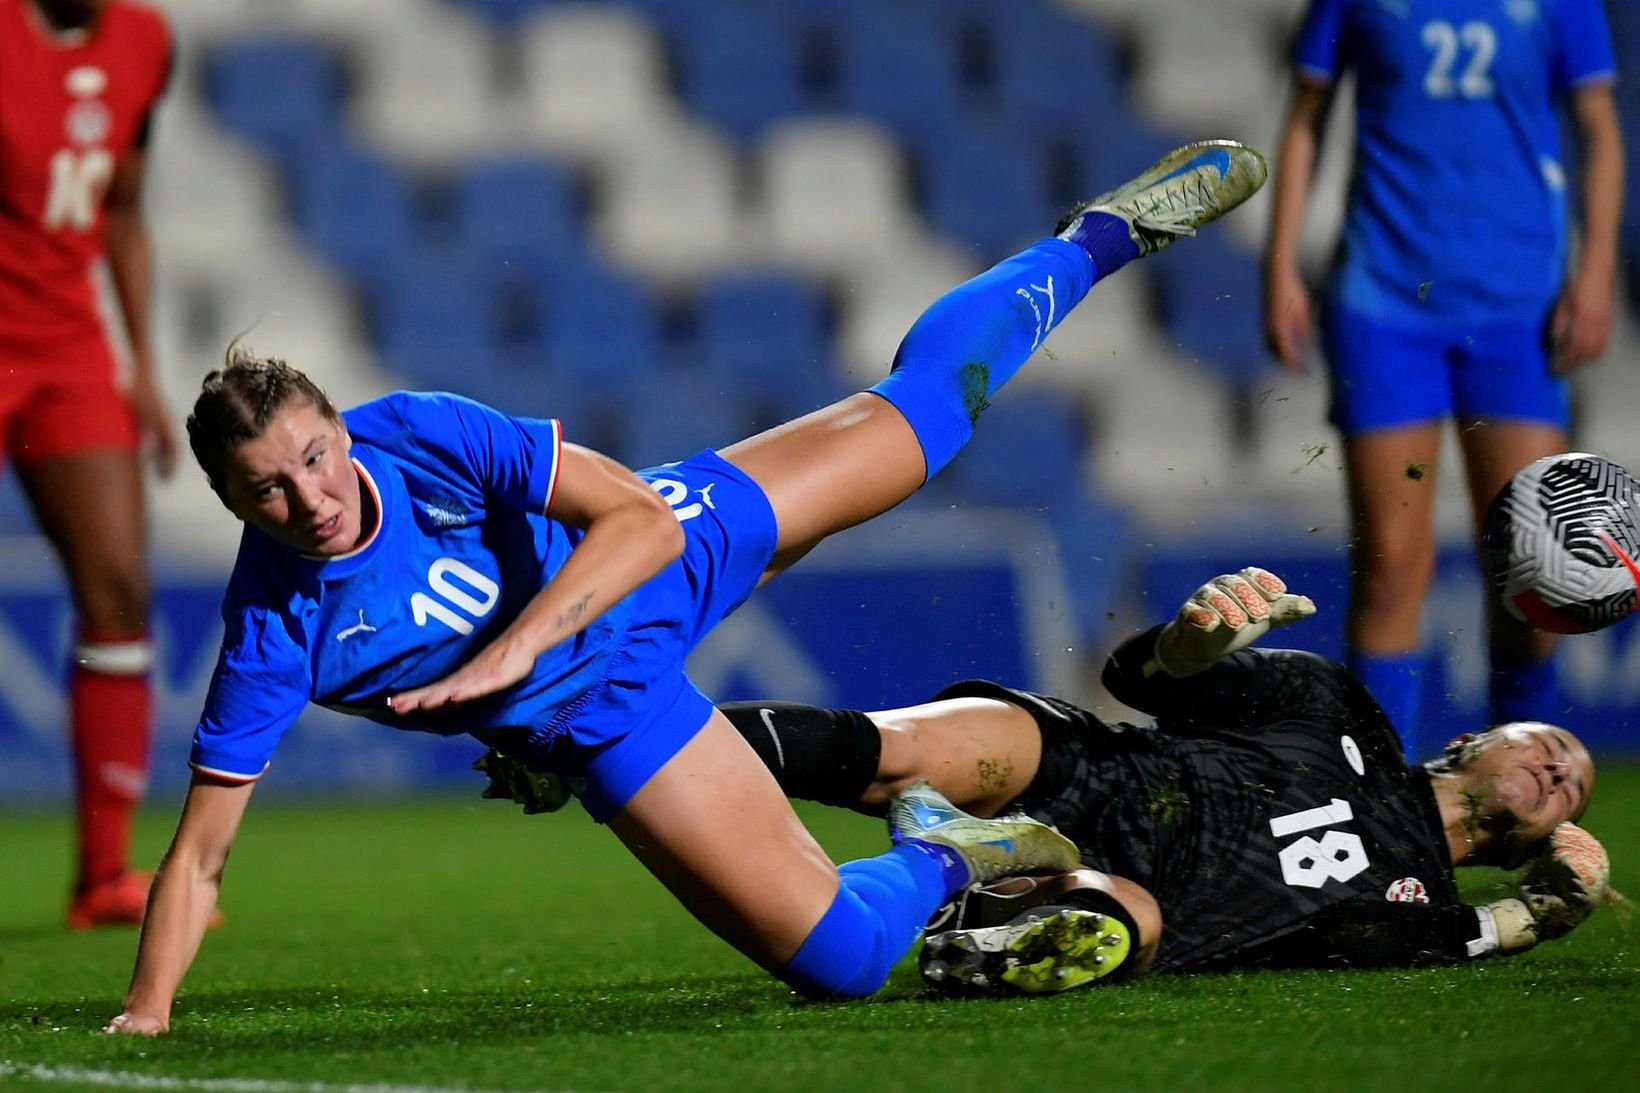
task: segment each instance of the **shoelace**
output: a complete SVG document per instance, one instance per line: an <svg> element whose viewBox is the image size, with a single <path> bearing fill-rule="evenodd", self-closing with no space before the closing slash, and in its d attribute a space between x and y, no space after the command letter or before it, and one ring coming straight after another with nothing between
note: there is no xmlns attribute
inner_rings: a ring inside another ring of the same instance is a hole
<svg viewBox="0 0 1640 1093"><path fill-rule="evenodd" d="M954 927L962 921L969 902L982 894L1000 900L1017 900L1035 894L1039 882L1031 876L1008 878L1006 884L1021 880L1027 882L1027 886L1014 893L989 891L987 885L970 885L959 892L956 899L942 906L929 921L925 928L926 933L933 934L950 927Z"/></svg>

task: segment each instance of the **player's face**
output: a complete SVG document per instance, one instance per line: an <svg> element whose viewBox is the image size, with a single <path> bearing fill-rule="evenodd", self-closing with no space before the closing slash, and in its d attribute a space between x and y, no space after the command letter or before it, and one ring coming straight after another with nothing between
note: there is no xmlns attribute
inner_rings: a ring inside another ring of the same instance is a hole
<svg viewBox="0 0 1640 1093"><path fill-rule="evenodd" d="M223 486L230 511L277 541L311 556L342 555L357 546L362 530L360 482L348 454L351 442L344 428L306 400L295 399L278 411L261 435L236 447L227 458Z"/></svg>
<svg viewBox="0 0 1640 1093"><path fill-rule="evenodd" d="M1484 749L1464 767L1472 788L1483 797L1485 811L1514 817L1516 836L1528 840L1545 837L1561 822L1579 817L1592 791L1594 779L1593 764L1584 746L1570 733L1553 725L1515 724L1494 729Z"/></svg>

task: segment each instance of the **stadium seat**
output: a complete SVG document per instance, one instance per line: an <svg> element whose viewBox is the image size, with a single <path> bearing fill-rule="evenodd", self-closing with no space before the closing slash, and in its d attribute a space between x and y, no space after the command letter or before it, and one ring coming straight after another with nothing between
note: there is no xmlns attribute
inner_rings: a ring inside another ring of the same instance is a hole
<svg viewBox="0 0 1640 1093"><path fill-rule="evenodd" d="M485 265L458 255L422 252L407 261L379 271L370 279L369 291L378 347L389 367L414 386L474 394L473 378L494 370L499 344L496 298Z"/></svg>
<svg viewBox="0 0 1640 1093"><path fill-rule="evenodd" d="M720 448L739 440L750 432L746 402L739 390L725 390L689 382L684 375L675 375L676 382L665 382L626 401L620 412L621 437L618 443L618 457L630 467L647 467L686 458L706 448Z"/></svg>
<svg viewBox="0 0 1640 1093"><path fill-rule="evenodd" d="M281 162L289 165L301 150L337 137L344 80L339 62L323 41L302 36L268 34L236 39L213 48L206 74L206 90L215 112L231 130L274 152Z"/></svg>
<svg viewBox="0 0 1640 1093"><path fill-rule="evenodd" d="M303 235L320 254L350 276L362 277L395 264L410 252L418 236L414 186L410 177L391 163L355 146L322 146L301 157L293 177L296 221Z"/></svg>
<svg viewBox="0 0 1640 1093"><path fill-rule="evenodd" d="M1262 19L1204 19L1196 5L1161 5L1147 11L1133 80L1134 102L1149 116L1168 126L1192 133L1219 134L1232 133L1253 145L1268 144L1276 135L1290 77L1277 27Z"/></svg>
<svg viewBox="0 0 1640 1093"><path fill-rule="evenodd" d="M1097 129L1104 116L1123 101L1120 64L1116 45L1096 23L1035 9L979 3L966 4L966 12L980 19L990 46L991 94L999 114L1015 132L1040 138L1084 133Z"/></svg>
<svg viewBox="0 0 1640 1093"><path fill-rule="evenodd" d="M755 171L761 199L766 260L821 274L836 274L878 264L903 241L916 221L909 207L909 182L900 149L883 129L865 121L836 118L802 118L777 125L758 145Z"/></svg>
<svg viewBox="0 0 1640 1093"><path fill-rule="evenodd" d="M987 259L999 258L1050 232L1057 215L1050 193L1045 154L1042 144L1004 129L970 122L948 130L933 129L916 145L922 203L931 228L977 250Z"/></svg>
<svg viewBox="0 0 1640 1093"><path fill-rule="evenodd" d="M1220 372L1232 390L1245 393L1273 365L1263 343L1258 262L1254 256L1227 243L1221 234L1205 233L1183 247L1171 248L1152 258L1150 266L1159 282L1163 326L1185 354L1200 358L1203 364Z"/></svg>
<svg viewBox="0 0 1640 1093"><path fill-rule="evenodd" d="M694 311L699 364L705 381L712 390L737 389L778 418L792 418L836 399L845 389L832 371L824 297L806 281L773 270L737 272L712 281L701 294Z"/></svg>
<svg viewBox="0 0 1640 1093"><path fill-rule="evenodd" d="M655 133L636 156L623 157L605 173L594 230L604 253L617 264L659 282L684 283L723 268L735 261L748 246L749 227L740 207L736 162L732 148L709 128L681 126Z"/></svg>
<svg viewBox="0 0 1640 1093"><path fill-rule="evenodd" d="M800 113L806 105L800 32L790 19L767 4L744 0L698 8L669 32L678 54L680 95L690 111L738 139L756 138L777 120Z"/></svg>
<svg viewBox="0 0 1640 1093"><path fill-rule="evenodd" d="M1083 493L1081 465L1086 442L1085 429L1077 401L1063 392L1038 387L1010 388L985 410L973 438L953 466L974 502L1037 508L1048 507Z"/></svg>
<svg viewBox="0 0 1640 1093"><path fill-rule="evenodd" d="M636 280L615 271L590 265L577 268L564 267L549 272L534 288L539 321L537 338L527 348L540 354L543 366L571 382L630 385L655 381L666 356L662 315L656 299Z"/></svg>
<svg viewBox="0 0 1640 1093"><path fill-rule="evenodd" d="M245 255L261 252L269 240L283 229L285 214L276 176L268 170L255 151L230 136L189 99L165 105L162 123L155 127L146 168L144 208L166 260L192 265L224 254ZM210 209L209 216L200 215L201 209Z"/></svg>
<svg viewBox="0 0 1640 1093"><path fill-rule="evenodd" d="M914 136L925 127L955 128L970 103L960 76L958 45L948 20L929 17L915 5L885 3L843 5L849 14L836 22L837 98L841 108L874 120L904 137Z"/></svg>
<svg viewBox="0 0 1640 1093"><path fill-rule="evenodd" d="M491 21L511 27L522 21L552 0L453 0L458 6L466 8Z"/></svg>
<svg viewBox="0 0 1640 1093"><path fill-rule="evenodd" d="M445 167L466 157L509 145L517 139L511 124L515 114L505 109L495 86L497 42L490 25L438 0L416 0L413 11L381 19L379 5L372 4L374 28L357 50L358 78L349 113L359 135L393 159L412 164Z"/></svg>
<svg viewBox="0 0 1640 1093"><path fill-rule="evenodd" d="M519 44L522 62L522 104L527 122L524 136L550 153L561 154L591 165L624 153L638 154L655 133L678 125L678 110L667 86L664 50L656 27L637 12L619 7L578 4L543 7L521 23Z"/></svg>
<svg viewBox="0 0 1640 1093"><path fill-rule="evenodd" d="M520 154L499 154L466 160L451 181L452 218L456 236L480 256L498 265L517 266L523 275L563 260L579 261L584 242L580 221L579 184L575 173L558 162L539 156Z"/></svg>

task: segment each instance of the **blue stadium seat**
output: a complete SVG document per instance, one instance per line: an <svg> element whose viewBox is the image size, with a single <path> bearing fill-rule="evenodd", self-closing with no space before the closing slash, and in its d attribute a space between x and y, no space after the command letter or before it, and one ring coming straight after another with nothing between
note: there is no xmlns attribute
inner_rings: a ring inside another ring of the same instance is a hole
<svg viewBox="0 0 1640 1093"><path fill-rule="evenodd" d="M620 414L621 437L615 454L629 466L639 468L684 459L707 447L721 448L741 439L749 433L747 403L737 392L713 390L686 381L652 386L627 401Z"/></svg>
<svg viewBox="0 0 1640 1093"><path fill-rule="evenodd" d="M656 380L667 355L660 307L652 295L631 277L593 265L559 267L551 271L535 285L535 301L539 314L538 335L530 349L541 353L547 368L571 381L603 384L644 383Z"/></svg>
<svg viewBox="0 0 1640 1093"><path fill-rule="evenodd" d="M1114 45L1089 21L1032 9L1013 10L1013 5L976 4L971 7L990 12L1005 11L1010 17L988 19L992 97L1001 115L1014 130L1037 138L1083 133L1122 103L1122 79L1117 51Z"/></svg>
<svg viewBox="0 0 1640 1093"><path fill-rule="evenodd" d="M457 237L480 256L496 263L516 264L530 270L580 254L584 246L577 179L572 171L549 159L524 155L486 157L465 162L452 182L452 211Z"/></svg>
<svg viewBox="0 0 1640 1093"><path fill-rule="evenodd" d="M755 137L776 121L801 112L806 105L800 32L790 19L768 5L741 1L710 6L680 26L673 37L678 52L681 97L690 110L739 138Z"/></svg>
<svg viewBox="0 0 1640 1093"><path fill-rule="evenodd" d="M1261 277L1256 258L1226 241L1222 233L1209 232L1146 260L1159 286L1163 327L1181 349L1221 373L1231 387L1241 392L1253 385L1273 363L1263 344L1260 296Z"/></svg>
<svg viewBox="0 0 1640 1093"><path fill-rule="evenodd" d="M836 23L838 99L844 109L864 115L909 138L928 127L953 128L963 119L971 101L963 85L957 39L947 21L929 17L918 5L883 4L875 5L846 5L848 14Z"/></svg>
<svg viewBox="0 0 1640 1093"><path fill-rule="evenodd" d="M0 471L0 536L30 536L39 534L38 527L31 507L15 473L8 469Z"/></svg>
<svg viewBox="0 0 1640 1093"><path fill-rule="evenodd" d="M1112 612L1131 591L1128 587L1132 550L1132 516L1128 509L1086 492L1067 496L1044 512L1058 542L1064 575L1072 597L1072 615L1084 647L1100 643L1109 626Z"/></svg>
<svg viewBox="0 0 1640 1093"><path fill-rule="evenodd" d="M288 168L302 149L335 138L340 126L343 77L337 57L319 40L293 35L261 35L232 41L212 49L207 63L206 94L215 112L229 129L271 150Z"/></svg>
<svg viewBox="0 0 1640 1093"><path fill-rule="evenodd" d="M418 234L415 189L412 178L389 162L357 147L326 145L301 155L293 175L295 223L309 243L325 258L351 277L363 278L403 261L413 250Z"/></svg>
<svg viewBox="0 0 1640 1093"><path fill-rule="evenodd" d="M537 9L554 0L454 0L458 4L471 10L497 23L510 26L516 24Z"/></svg>
<svg viewBox="0 0 1640 1093"><path fill-rule="evenodd" d="M978 249L987 257L999 257L1051 232L1057 212L1051 193L1044 145L1001 129L971 122L947 129L931 129L915 144L921 196L927 218L935 229Z"/></svg>
<svg viewBox="0 0 1640 1093"><path fill-rule="evenodd" d="M711 282L697 302L695 327L698 355L704 381L712 390L738 390L783 418L792 418L833 400L844 393L832 370L826 302L817 290L801 280L773 272L739 272Z"/></svg>
<svg viewBox="0 0 1640 1093"><path fill-rule="evenodd" d="M410 260L379 269L369 282L370 312L377 345L388 367L411 386L452 391L480 398L496 393L484 388L485 377L495 369L499 347L495 295L484 266L471 258L443 253L420 253Z"/></svg>
<svg viewBox="0 0 1640 1093"><path fill-rule="evenodd" d="M964 492L972 502L1036 508L1050 507L1082 493L1082 461L1086 440L1080 409L1073 397L1055 390L1010 387L983 413L974 436L953 466Z"/></svg>

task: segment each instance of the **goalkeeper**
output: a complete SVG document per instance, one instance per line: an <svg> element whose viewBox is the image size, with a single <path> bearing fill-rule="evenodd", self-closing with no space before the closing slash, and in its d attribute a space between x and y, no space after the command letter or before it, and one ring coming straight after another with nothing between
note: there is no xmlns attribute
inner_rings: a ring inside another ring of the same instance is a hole
<svg viewBox="0 0 1640 1093"><path fill-rule="evenodd" d="M1108 660L1103 682L1114 697L1157 718L1153 728L1108 723L1067 702L979 681L956 684L921 706L867 713L774 702L738 703L722 708L791 795L881 815L895 791L926 778L960 807L986 816L1017 808L1055 825L1079 846L1086 870L1059 878L1021 878L970 889L932 920L921 956L924 978L951 990L1053 992L1125 972L1257 965L1388 966L1447 962L1518 951L1571 930L1606 896L1607 863L1599 843L1576 826L1594 785L1591 757L1571 733L1555 726L1520 722L1460 736L1433 762L1409 768L1394 730L1365 688L1336 663L1299 651L1244 648L1269 629L1313 614L1314 606L1266 570L1249 569L1204 584L1170 623L1127 640ZM1461 901L1452 870L1460 864L1526 868L1519 896L1473 907Z"/></svg>

